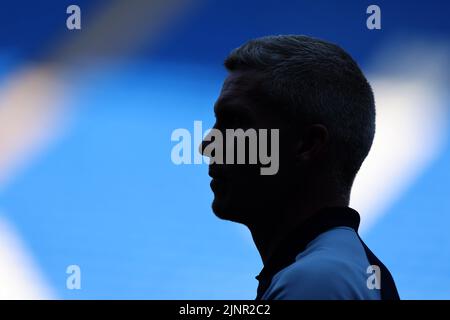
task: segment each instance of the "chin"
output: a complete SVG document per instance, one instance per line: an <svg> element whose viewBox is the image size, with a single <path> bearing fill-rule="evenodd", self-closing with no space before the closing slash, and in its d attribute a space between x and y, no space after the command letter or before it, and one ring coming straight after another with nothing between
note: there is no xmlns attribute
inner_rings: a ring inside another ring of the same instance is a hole
<svg viewBox="0 0 450 320"><path fill-rule="evenodd" d="M242 212L243 211L231 205L228 201L224 201L217 197L215 197L212 204L212 209L215 215L220 219L245 224L246 219L245 218L245 212L243 215Z"/></svg>

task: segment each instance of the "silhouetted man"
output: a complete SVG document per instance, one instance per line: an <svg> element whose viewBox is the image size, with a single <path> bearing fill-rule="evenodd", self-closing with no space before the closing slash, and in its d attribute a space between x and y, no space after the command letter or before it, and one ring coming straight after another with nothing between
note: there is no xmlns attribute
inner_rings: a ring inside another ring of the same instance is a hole
<svg viewBox="0 0 450 320"><path fill-rule="evenodd" d="M213 210L218 217L244 224L249 228L264 265L263 271L256 277L259 281L257 299L399 299L393 279L388 270L369 250L358 236L359 214L348 206L353 180L371 147L375 131L375 105L371 87L355 62L344 50L334 44L304 36L288 35L266 37L252 40L232 51L224 63L229 72L214 108L216 119L214 130L202 143L202 153L213 160L209 167L209 173L212 178L211 186L214 193ZM261 169L268 166L267 161L251 162L252 153L266 148L277 165L271 173L265 175ZM245 165L238 161L239 153L234 146L242 136L245 142ZM244 132L251 129L259 134L257 142ZM265 134L263 138L260 129L276 132L276 135ZM242 131L234 135L226 134L233 129ZM219 142L218 133L223 134ZM220 150L220 144L227 145ZM207 149L215 142L215 147Z"/></svg>

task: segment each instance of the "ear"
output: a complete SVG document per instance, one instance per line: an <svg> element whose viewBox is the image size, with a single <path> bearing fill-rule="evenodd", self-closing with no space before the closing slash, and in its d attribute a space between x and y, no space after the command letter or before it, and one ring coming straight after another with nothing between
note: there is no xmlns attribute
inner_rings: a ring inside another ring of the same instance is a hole
<svg viewBox="0 0 450 320"><path fill-rule="evenodd" d="M307 126L303 129L300 138L299 142L297 143L295 152L296 154L296 162L299 163L316 159L326 148L329 139L329 135L328 130L324 125L320 124L315 124Z"/></svg>

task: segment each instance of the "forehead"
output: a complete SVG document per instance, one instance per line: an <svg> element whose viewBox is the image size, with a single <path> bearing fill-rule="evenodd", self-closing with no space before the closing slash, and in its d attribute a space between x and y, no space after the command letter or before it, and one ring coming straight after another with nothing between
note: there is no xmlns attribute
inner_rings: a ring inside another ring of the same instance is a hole
<svg viewBox="0 0 450 320"><path fill-rule="evenodd" d="M245 105L260 104L259 98L262 92L260 92L261 75L253 71L234 71L229 73L223 84L222 89L216 103L216 107L219 108L229 105Z"/></svg>
<svg viewBox="0 0 450 320"><path fill-rule="evenodd" d="M251 95L258 89L260 84L262 80L262 75L255 71L231 71L228 75L223 84L222 88L221 95Z"/></svg>
<svg viewBox="0 0 450 320"><path fill-rule="evenodd" d="M232 114L242 116L251 121L252 125L256 127L267 128L281 128L287 121L283 112L281 112L279 107L264 91L263 80L264 82L263 74L253 71L232 71L225 80L220 95L215 103L214 110L216 116L221 116L227 114Z"/></svg>

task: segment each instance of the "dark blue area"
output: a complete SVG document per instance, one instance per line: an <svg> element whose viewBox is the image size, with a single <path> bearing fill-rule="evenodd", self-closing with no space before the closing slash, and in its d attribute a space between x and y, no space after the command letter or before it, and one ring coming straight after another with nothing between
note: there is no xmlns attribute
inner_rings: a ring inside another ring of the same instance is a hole
<svg viewBox="0 0 450 320"><path fill-rule="evenodd" d="M0 19L1 23L0 34L0 52L11 52L19 58L25 60L30 61L43 59L56 46L63 41L68 41L77 34L67 31L66 24L67 15L66 10L69 5L75 4L80 6L82 21L88 21L99 12L101 1L97 0L79 0L75 1L67 0L62 0L54 1L50 0L38 1L20 1L2 1L0 8Z"/></svg>
<svg viewBox="0 0 450 320"><path fill-rule="evenodd" d="M282 34L286 33L305 34L326 39L338 43L352 53L358 61L366 59L379 44L388 37L400 33L405 34L438 35L448 37L450 30L450 21L448 17L450 2L442 0L418 1L394 1L380 0L375 3L381 7L382 30L371 31L366 28L366 8L374 1L343 1L321 0L312 2L295 0L274 1L252 0L241 1L235 0L220 0L216 1L193 1L192 9L186 10L186 16L170 22L167 33L158 38L158 44L156 48L151 38L136 54L135 59L160 59L194 63L221 63L226 53L251 38L272 34ZM56 44L76 36L66 30L65 23L67 16L65 12L68 5L75 2L69 0L55 1L46 0L37 2L11 1L1 4L0 17L3 26L0 30L0 51L12 51L25 59L35 59L43 56ZM85 30L89 30L89 23L93 22L97 13L111 3L94 0L78 0L74 3L80 6Z"/></svg>

